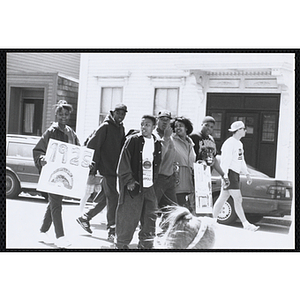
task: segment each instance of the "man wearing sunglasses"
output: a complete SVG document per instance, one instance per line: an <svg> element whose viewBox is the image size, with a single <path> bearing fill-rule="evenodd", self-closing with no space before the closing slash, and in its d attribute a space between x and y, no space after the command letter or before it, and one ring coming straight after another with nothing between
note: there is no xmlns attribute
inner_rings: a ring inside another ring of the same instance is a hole
<svg viewBox="0 0 300 300"><path fill-rule="evenodd" d="M240 188L240 173L246 174L247 178L247 184L251 185L252 181L246 163L245 164L243 145L240 139L246 136L246 131L244 123L241 121L237 121L232 123L229 130L233 135L224 142L221 149L221 167L224 172L226 177L228 176L230 183L229 187L222 187L220 195L217 200L214 206L213 211L213 215L216 219L224 204L231 195L234 201L235 210L243 225L244 229L252 231L256 231L259 227L249 223L246 218L244 212L242 205L242 196Z"/></svg>

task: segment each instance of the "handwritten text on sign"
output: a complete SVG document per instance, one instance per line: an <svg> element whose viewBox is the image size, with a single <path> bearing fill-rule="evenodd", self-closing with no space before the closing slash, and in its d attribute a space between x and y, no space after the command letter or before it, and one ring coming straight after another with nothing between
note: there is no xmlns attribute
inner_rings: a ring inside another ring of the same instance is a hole
<svg viewBox="0 0 300 300"><path fill-rule="evenodd" d="M93 158L94 150L62 142L54 139L50 139L46 153L46 158L47 164L42 169L38 184L37 190L79 199L83 197L85 192L87 180L89 172L89 166Z"/></svg>

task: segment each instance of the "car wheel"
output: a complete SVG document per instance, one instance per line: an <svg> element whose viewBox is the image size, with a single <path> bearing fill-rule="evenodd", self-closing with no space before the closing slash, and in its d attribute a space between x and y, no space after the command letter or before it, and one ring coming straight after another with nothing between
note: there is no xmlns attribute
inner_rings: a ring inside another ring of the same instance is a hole
<svg viewBox="0 0 300 300"><path fill-rule="evenodd" d="M256 223L262 220L263 216L262 215L254 214L246 214L246 216L247 220L251 223Z"/></svg>
<svg viewBox="0 0 300 300"><path fill-rule="evenodd" d="M6 197L9 198L14 198L18 196L21 192L21 189L20 184L17 178L14 174L10 172L6 172Z"/></svg>
<svg viewBox="0 0 300 300"><path fill-rule="evenodd" d="M224 204L217 218L219 224L229 225L235 222L237 218L237 215L234 208L233 199L230 197ZM217 194L215 197L214 195L214 202L217 200L218 196Z"/></svg>

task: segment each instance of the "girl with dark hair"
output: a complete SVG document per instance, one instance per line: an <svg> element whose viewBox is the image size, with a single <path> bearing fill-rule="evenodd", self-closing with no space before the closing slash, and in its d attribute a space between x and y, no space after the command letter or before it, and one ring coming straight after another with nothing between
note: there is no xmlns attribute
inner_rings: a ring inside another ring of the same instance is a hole
<svg viewBox="0 0 300 300"><path fill-rule="evenodd" d="M196 159L196 155L193 148L194 144L189 135L193 131L193 127L192 122L188 119L184 117L177 117L172 124L172 126L174 133L172 137L173 139L175 150L175 162L178 167L179 165L179 171L177 179L176 193L177 199L178 204L182 206L188 207L190 206L186 198L190 193L194 192L193 173L193 165ZM191 208L192 211L195 208Z"/></svg>

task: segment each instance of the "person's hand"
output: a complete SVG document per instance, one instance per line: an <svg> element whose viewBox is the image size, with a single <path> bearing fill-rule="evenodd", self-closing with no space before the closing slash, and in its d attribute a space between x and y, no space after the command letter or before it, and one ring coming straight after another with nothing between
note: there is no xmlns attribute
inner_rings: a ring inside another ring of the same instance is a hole
<svg viewBox="0 0 300 300"><path fill-rule="evenodd" d="M223 177L223 189L227 189L229 187L230 183L230 181L228 177Z"/></svg>
<svg viewBox="0 0 300 300"><path fill-rule="evenodd" d="M196 163L199 164L204 164L202 165L207 166L207 162L204 160L197 160Z"/></svg>
<svg viewBox="0 0 300 300"><path fill-rule="evenodd" d="M135 182L134 182L130 184L127 184L127 188L129 191L133 191L135 187Z"/></svg>
<svg viewBox="0 0 300 300"><path fill-rule="evenodd" d="M250 175L251 174L248 174L246 175L247 179L247 184L250 185L252 184L252 179Z"/></svg>
<svg viewBox="0 0 300 300"><path fill-rule="evenodd" d="M169 123L168 125L164 131L164 137L167 141L169 139L173 132L173 130L170 125Z"/></svg>
<svg viewBox="0 0 300 300"><path fill-rule="evenodd" d="M95 164L94 160L93 162L92 160L91 163L89 165L89 169L92 170L94 168Z"/></svg>
<svg viewBox="0 0 300 300"><path fill-rule="evenodd" d="M40 158L40 163L43 168L47 163L45 155L41 155Z"/></svg>

